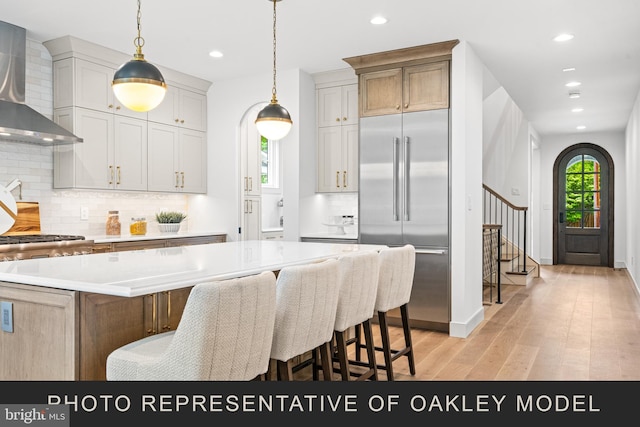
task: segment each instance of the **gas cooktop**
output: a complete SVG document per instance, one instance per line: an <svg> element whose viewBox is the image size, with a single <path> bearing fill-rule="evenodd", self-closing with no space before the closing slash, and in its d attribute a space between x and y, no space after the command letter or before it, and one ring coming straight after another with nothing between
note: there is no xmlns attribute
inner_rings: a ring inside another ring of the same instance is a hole
<svg viewBox="0 0 640 427"><path fill-rule="evenodd" d="M74 240L83 240L86 238L83 236L70 235L48 234L35 234L31 235L20 235L4 236L0 236L0 245L5 244L20 244L29 243L52 242L60 242Z"/></svg>

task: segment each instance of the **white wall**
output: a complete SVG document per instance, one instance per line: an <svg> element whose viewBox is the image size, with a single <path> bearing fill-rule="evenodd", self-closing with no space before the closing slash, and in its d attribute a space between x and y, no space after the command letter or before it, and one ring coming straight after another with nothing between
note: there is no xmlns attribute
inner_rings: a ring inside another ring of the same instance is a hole
<svg viewBox="0 0 640 427"><path fill-rule="evenodd" d="M628 230L627 225L627 183L625 152L625 138L623 132L604 132L600 133L577 133L568 135L544 136L540 141L540 204L539 208L540 222L540 263L545 264L553 264L553 166L558 155L566 148L572 145L585 142L594 144L602 147L609 153L613 160L614 166L614 223L614 267L621 268L625 267L626 247Z"/></svg>
<svg viewBox="0 0 640 427"><path fill-rule="evenodd" d="M193 218L191 225L193 230L222 230L226 232L229 240L238 240L238 227L242 225L242 217L240 207L240 165L239 126L245 112L254 105L261 102L269 101L271 94L272 74L264 74L245 78L216 82L209 88L208 96L208 195L189 196L189 207ZM279 103L288 109L294 123L290 133L281 141L283 176L282 188L284 200L283 215L285 219L285 239L290 240L297 240L299 232L298 217L298 201L300 197L301 162L305 164L315 160L300 159L301 148L307 149L308 144L314 144L313 135L308 129L314 122L309 125L307 117L315 115L315 98L313 94L314 87L311 79L306 73L296 70L279 70L277 85Z"/></svg>
<svg viewBox="0 0 640 427"><path fill-rule="evenodd" d="M482 131L483 65L469 45L462 40L453 50L452 68L451 111L451 209L450 235L451 281L451 311L450 336L465 337L484 319L484 310L482 302Z"/></svg>
<svg viewBox="0 0 640 427"><path fill-rule="evenodd" d="M640 163L640 91L628 122L625 134L625 148L626 182L631 184L627 186L626 193L620 196L625 197L626 203L626 212L628 220L625 227L626 242L625 263L628 270L635 283L637 289L640 290L640 268L638 265L638 261L640 254L640 227L636 219L640 205L640 197L637 186L640 181L640 173L638 173L638 166Z"/></svg>

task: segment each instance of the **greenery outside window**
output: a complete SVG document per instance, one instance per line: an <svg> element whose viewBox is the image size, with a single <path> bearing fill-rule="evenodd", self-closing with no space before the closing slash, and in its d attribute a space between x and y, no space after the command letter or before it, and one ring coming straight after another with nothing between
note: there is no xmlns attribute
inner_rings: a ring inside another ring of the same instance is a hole
<svg viewBox="0 0 640 427"><path fill-rule="evenodd" d="M565 173L566 195L565 209L566 211L566 226L577 228L600 228L601 188L601 184L600 163L592 156L583 154L576 156L569 161Z"/></svg>
<svg viewBox="0 0 640 427"><path fill-rule="evenodd" d="M269 140L263 136L261 136L260 166L261 182L263 188L279 188L279 141Z"/></svg>

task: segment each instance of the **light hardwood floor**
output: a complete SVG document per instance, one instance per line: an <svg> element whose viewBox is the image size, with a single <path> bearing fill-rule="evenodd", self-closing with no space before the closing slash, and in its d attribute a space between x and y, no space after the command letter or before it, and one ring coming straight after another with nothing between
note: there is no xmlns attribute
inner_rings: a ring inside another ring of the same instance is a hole
<svg viewBox="0 0 640 427"><path fill-rule="evenodd" d="M429 380L461 381L488 380L523 381L640 380L640 297L626 271L606 267L564 266L542 266L540 277L533 279L528 286L507 285L501 288L502 305L494 303L485 305L485 319L467 338L451 337L445 333L412 328L412 336L415 354L416 376L410 376L406 358L400 358L393 364L396 381ZM403 340L401 329L392 327L392 339L399 348ZM374 324L374 335L379 343L379 332ZM385 380L385 375L381 372L378 379Z"/></svg>
<svg viewBox="0 0 640 427"><path fill-rule="evenodd" d="M409 375L407 362L399 358L394 365L397 380L640 380L640 298L626 270L607 269L606 267L562 266L542 266L540 277L533 279L528 286L502 286L502 304L485 305L485 319L467 338L455 338L443 333L416 329L412 329L416 366L416 376ZM401 339L401 330L394 330L395 339Z"/></svg>

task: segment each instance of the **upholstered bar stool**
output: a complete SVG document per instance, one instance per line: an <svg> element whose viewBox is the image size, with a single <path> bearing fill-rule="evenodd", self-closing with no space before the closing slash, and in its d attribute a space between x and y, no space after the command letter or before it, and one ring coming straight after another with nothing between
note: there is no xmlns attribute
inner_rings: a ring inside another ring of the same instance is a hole
<svg viewBox="0 0 640 427"><path fill-rule="evenodd" d="M410 299L415 271L415 249L411 244L400 247L383 248L380 252L380 267L378 287L375 308L378 313L379 326L382 340L382 346L376 349L383 352L384 358L384 366L377 366L386 372L387 380L394 381L393 362L401 357L407 358L411 375L415 375L415 365L408 311L408 304ZM396 308L400 308L401 320L405 344L403 348L395 349L391 348L387 318L388 311Z"/></svg>
<svg viewBox="0 0 640 427"><path fill-rule="evenodd" d="M289 381L294 379L293 374L295 367L302 364L293 359L303 358L307 353L312 355L301 363L307 365L322 364L323 380L332 380L330 345L333 335L339 289L339 268L337 259L329 259L321 262L282 268L278 274L276 288L276 315L271 354L277 368L277 379ZM271 370L266 377L272 379ZM316 360L318 353L320 360Z"/></svg>
<svg viewBox="0 0 640 427"><path fill-rule="evenodd" d="M384 364L378 363L377 368L385 372L388 380L394 381L393 362L403 356L407 358L411 375L415 375L415 365L409 320L408 305L411 295L415 270L415 247L408 244L401 247L384 248L379 252L380 262L379 276L375 308L378 314L379 327L381 336L381 346L376 346L375 351L382 352L384 359ZM404 347L396 349L391 348L387 317L388 311L399 308L404 340ZM364 347L360 331L357 327L355 337L347 343L355 345L355 359L361 364L361 352Z"/></svg>
<svg viewBox="0 0 640 427"><path fill-rule="evenodd" d="M375 348L371 325L371 320L374 314L379 274L379 254L375 252L358 252L342 256L338 259L340 268L340 290L334 328L336 358L339 364L342 380L350 380L354 376L358 380L378 380L375 356ZM361 326L364 333L365 347L367 351L367 363L357 363L357 365L367 367L365 371L351 369L347 351L347 335L349 328Z"/></svg>
<svg viewBox="0 0 640 427"><path fill-rule="evenodd" d="M182 317L175 331L149 336L116 349L107 357L106 378L111 381L191 380L234 381L261 379L268 370L276 309L276 280L274 272L265 272L260 274L234 279L196 284L190 292Z"/></svg>

